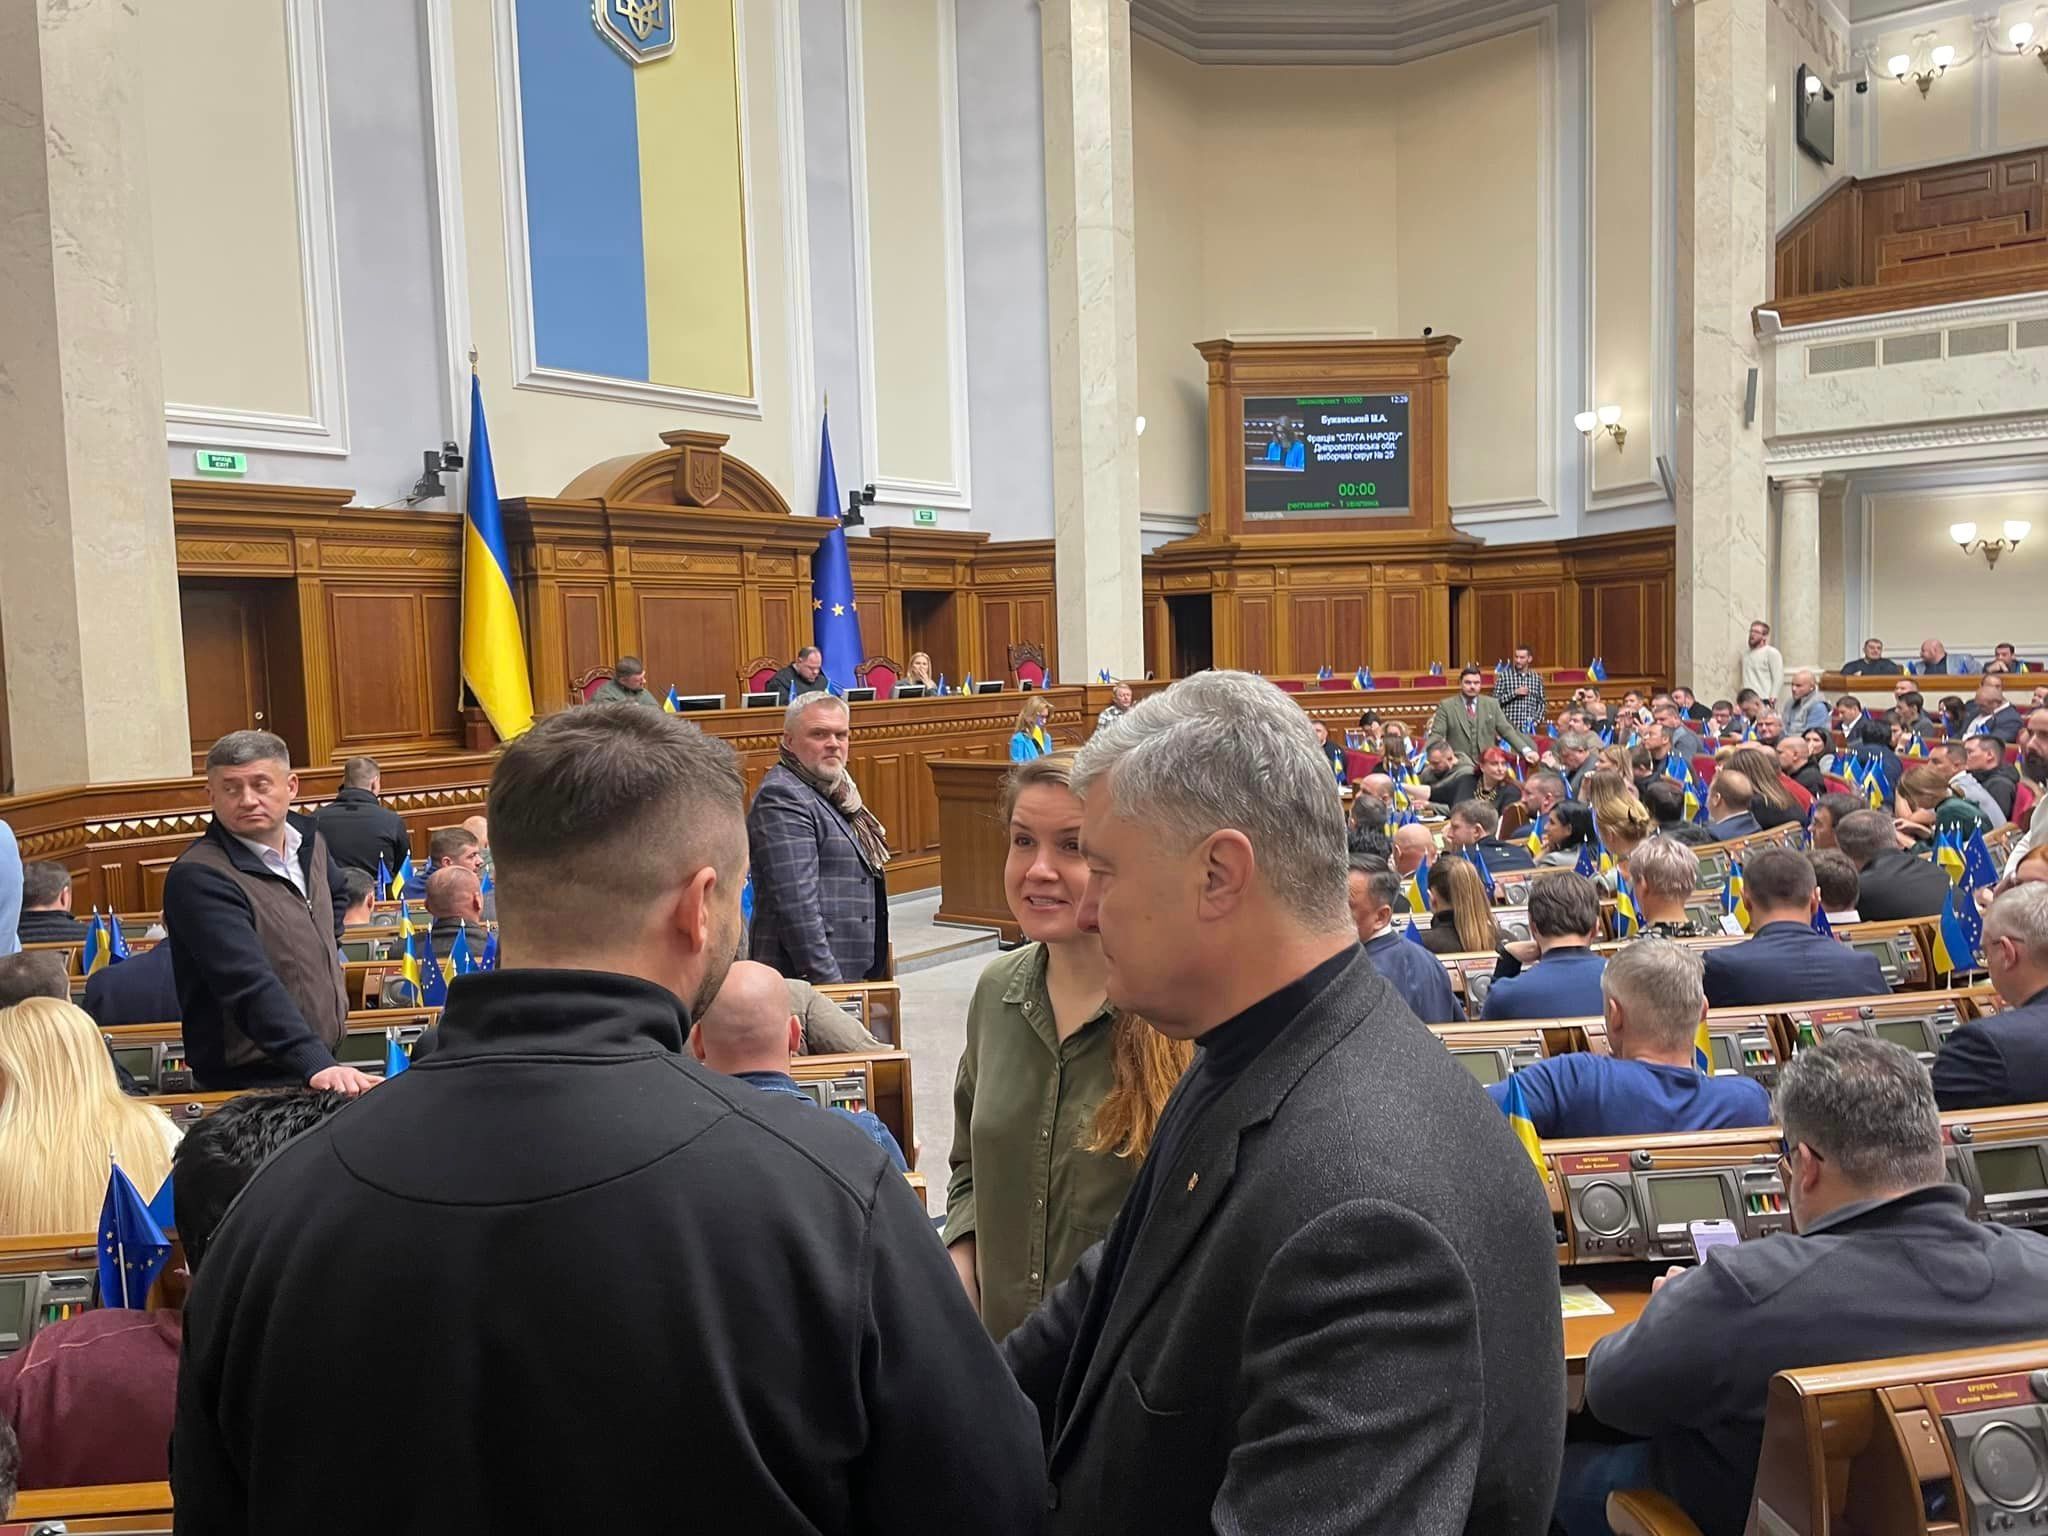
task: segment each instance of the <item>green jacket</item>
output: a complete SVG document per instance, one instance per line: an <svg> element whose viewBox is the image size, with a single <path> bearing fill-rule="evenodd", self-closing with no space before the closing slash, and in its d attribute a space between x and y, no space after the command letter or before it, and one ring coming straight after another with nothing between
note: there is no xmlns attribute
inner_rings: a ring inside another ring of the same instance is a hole
<svg viewBox="0 0 2048 1536"><path fill-rule="evenodd" d="M589 702L599 704L622 702L643 705L657 709L662 708L662 699L654 694L650 688L644 687L636 691L624 688L614 679L607 679L590 698Z"/></svg>
<svg viewBox="0 0 2048 1536"><path fill-rule="evenodd" d="M1139 1167L1138 1160L1086 1151L1096 1110L1111 1087L1114 1009L1107 1006L1063 1042L1059 1040L1045 983L1045 947L1033 942L993 961L982 973L967 1016L966 1041L955 1085L955 1121L944 1242L975 1237L983 1322L997 1341L1010 1333L1069 1273L1088 1248L1105 1236Z"/></svg>
<svg viewBox="0 0 2048 1536"><path fill-rule="evenodd" d="M1516 752L1532 749L1531 740L1510 722L1498 702L1490 695L1482 693L1475 702L1476 716L1468 715L1462 695L1454 695L1439 704L1427 733L1425 745L1447 741L1459 756L1476 764L1484 751L1503 739L1511 742Z"/></svg>

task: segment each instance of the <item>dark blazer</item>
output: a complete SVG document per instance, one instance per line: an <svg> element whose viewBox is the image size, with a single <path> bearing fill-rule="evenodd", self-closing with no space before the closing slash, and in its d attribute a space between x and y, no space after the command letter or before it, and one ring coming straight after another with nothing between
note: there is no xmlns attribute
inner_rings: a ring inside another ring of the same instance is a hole
<svg viewBox="0 0 2048 1536"><path fill-rule="evenodd" d="M1973 774L1980 786L1999 808L2009 821L2013 816L2019 781L2018 771L2013 765L2001 763L1997 768L1985 773Z"/></svg>
<svg viewBox="0 0 2048 1536"><path fill-rule="evenodd" d="M1943 1111L2048 1102L2048 989L2018 1007L1995 1013L1959 1027L1940 1048L1932 1068L1935 1095Z"/></svg>
<svg viewBox="0 0 2048 1536"><path fill-rule="evenodd" d="M825 675L822 670L817 678L807 681L795 672L793 663L784 666L771 677L767 691L772 691L776 696L778 704L786 707L794 698L806 693L827 691L828 687Z"/></svg>
<svg viewBox="0 0 2048 1536"><path fill-rule="evenodd" d="M81 922L70 911L54 909L28 909L21 912L17 921L17 936L20 943L83 943L89 931L89 924Z"/></svg>
<svg viewBox="0 0 2048 1536"><path fill-rule="evenodd" d="M1535 859L1530 854L1525 841L1495 838L1481 838L1476 845L1490 872L1497 873L1506 871L1529 870L1536 868Z"/></svg>
<svg viewBox="0 0 2048 1536"><path fill-rule="evenodd" d="M1963 735L1988 735L2008 746L2016 743L2022 722L2021 712L2013 705L2009 703L1986 715L1980 715L1974 700L1965 708Z"/></svg>
<svg viewBox="0 0 2048 1536"><path fill-rule="evenodd" d="M387 876L396 874L410 850L410 840L403 820L366 789L343 787L333 800L314 813L313 820L328 845L330 858L375 877L381 857ZM388 894L379 890L378 900Z"/></svg>
<svg viewBox="0 0 2048 1536"><path fill-rule="evenodd" d="M1943 909L1951 886L1946 873L1928 859L1902 849L1882 853L1859 873L1860 886L1857 909L1864 921L1889 921L1937 916Z"/></svg>
<svg viewBox="0 0 2048 1536"><path fill-rule="evenodd" d="M1586 1363L1585 1407L1604 1424L1651 1441L1651 1485L1676 1500L1707 1536L1741 1536L1749 1514L1771 1378L1779 1371L1920 1353L1984 1347L2038 1338L2048 1303L2048 1243L2040 1235L1969 1219L1965 1190L1944 1182L1890 1199L1843 1205L1796 1234L1788 1232L1711 1250L1705 1263L1678 1273L1656 1293L1637 1322L1598 1341Z"/></svg>
<svg viewBox="0 0 2048 1536"><path fill-rule="evenodd" d="M1710 1006L1725 1007L1788 1003L1840 997L1882 996L1889 992L1879 960L1798 922L1765 923L1744 943L1708 950L1703 954L1705 991Z"/></svg>
<svg viewBox="0 0 2048 1536"><path fill-rule="evenodd" d="M747 818L755 901L750 953L753 959L768 964L784 975L818 984L867 979L877 973L878 951L886 945L886 905L877 880L864 863L847 819L797 775L778 763L762 779Z"/></svg>
<svg viewBox="0 0 2048 1536"><path fill-rule="evenodd" d="M1755 816L1746 811L1719 821L1710 821L1706 826L1715 841L1725 841L1752 835L1762 829Z"/></svg>
<svg viewBox="0 0 2048 1536"><path fill-rule="evenodd" d="M1513 976L1496 976L1487 994L1481 1017L1488 1020L1543 1019L1599 1016L1603 1011L1602 980L1605 958L1588 948L1571 946L1555 950Z"/></svg>
<svg viewBox="0 0 2048 1536"><path fill-rule="evenodd" d="M118 964L110 964L87 979L83 1008L101 1028L130 1024L169 1022L181 1018L173 968L171 943L166 939Z"/></svg>
<svg viewBox="0 0 2048 1536"><path fill-rule="evenodd" d="M1189 1134L1134 1242L1115 1295L1095 1294L1105 1246L1090 1248L1075 1272L1002 1346L1045 1424L1050 1457L1044 1499L1046 1535L1209 1532L1365 1532L1537 1536L1549 1525L1564 1419L1553 1224L1528 1159L1488 1098L1360 955L1226 1087ZM1086 1324L1097 1343L1087 1358L1071 1357ZM1428 1156L1416 1157L1415 1125L1430 1126Z"/></svg>
<svg viewBox="0 0 2048 1536"><path fill-rule="evenodd" d="M1461 942L1455 925L1454 914L1448 911L1439 911L1431 915L1429 923L1420 927L1418 933L1423 946L1431 953L1440 955L1466 952Z"/></svg>
<svg viewBox="0 0 2048 1536"><path fill-rule="evenodd" d="M1422 781L1428 789L1428 798L1436 804L1451 807L1471 797L1478 784L1478 775L1474 769L1458 766L1439 779L1433 779L1430 772L1426 771L1421 775Z"/></svg>
<svg viewBox="0 0 2048 1536"><path fill-rule="evenodd" d="M884 1530L1034 1536L1044 1475L1033 1418L951 1270L920 1203L877 1145L844 1117L704 1070L683 1048L689 1020L674 995L635 978L590 972L509 970L454 981L438 1052L292 1141L243 1191L214 1238L185 1312L173 1472L179 1524L190 1531L295 1533L720 1530L768 1536ZM432 1455L390 1457L373 1478L314 1478L369 1414L392 1445L433 1444Z"/></svg>

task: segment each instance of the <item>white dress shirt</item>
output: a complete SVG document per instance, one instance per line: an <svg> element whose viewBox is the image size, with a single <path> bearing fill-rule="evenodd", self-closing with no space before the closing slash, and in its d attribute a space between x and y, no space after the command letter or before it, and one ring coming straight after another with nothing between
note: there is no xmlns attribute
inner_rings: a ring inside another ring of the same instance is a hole
<svg viewBox="0 0 2048 1536"><path fill-rule="evenodd" d="M284 828L284 849L282 854L268 844L237 836L237 840L257 856L268 870L290 881L303 898L308 895L305 877L298 860L304 835L287 819Z"/></svg>

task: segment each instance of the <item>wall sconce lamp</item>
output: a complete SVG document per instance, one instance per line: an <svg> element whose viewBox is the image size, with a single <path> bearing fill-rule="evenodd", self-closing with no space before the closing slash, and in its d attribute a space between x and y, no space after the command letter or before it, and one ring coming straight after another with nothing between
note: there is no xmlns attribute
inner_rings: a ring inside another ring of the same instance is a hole
<svg viewBox="0 0 2048 1536"><path fill-rule="evenodd" d="M2009 550L2015 550L2031 531L2031 523L2020 520L2006 520L2003 524L2003 539L1978 539L1978 525L1972 521L1950 525L1950 536L1965 555L1975 552L1982 552L1989 567L1994 568L2001 554Z"/></svg>
<svg viewBox="0 0 2048 1536"><path fill-rule="evenodd" d="M1916 70L1912 56L1903 53L1892 56L1887 65L1887 72L1900 84L1911 83L1917 85L1923 97L1927 96L1934 81L1942 76L1956 61L1956 49L1947 43L1933 47L1927 54L1925 66Z"/></svg>
<svg viewBox="0 0 2048 1536"><path fill-rule="evenodd" d="M2019 57L2033 56L2043 65L2044 69L2048 69L2048 41L2036 40L2036 27L2032 21L2022 20L2013 24L2009 30L2008 37L2010 47L2008 51Z"/></svg>
<svg viewBox="0 0 2048 1536"><path fill-rule="evenodd" d="M1621 425L1621 408L1613 405L1600 405L1597 410L1580 412L1574 418L1574 425L1583 435L1590 439L1596 431L1604 431L1611 436L1618 452L1623 450L1628 430Z"/></svg>

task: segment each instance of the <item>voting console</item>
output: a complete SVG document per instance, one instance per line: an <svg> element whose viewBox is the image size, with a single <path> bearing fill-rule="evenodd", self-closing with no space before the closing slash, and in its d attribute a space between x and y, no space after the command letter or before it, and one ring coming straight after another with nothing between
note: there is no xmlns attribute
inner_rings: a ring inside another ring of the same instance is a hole
<svg viewBox="0 0 2048 1536"><path fill-rule="evenodd" d="M1774 1126L1736 1132L1711 1132L1638 1139L1612 1138L1546 1142L1543 1149L1562 1223L1560 1259L1571 1264L1643 1261L1691 1261L1695 1256L1690 1223L1710 1221L1731 1222L1744 1241L1786 1230L1791 1218L1778 1168L1779 1139Z"/></svg>

